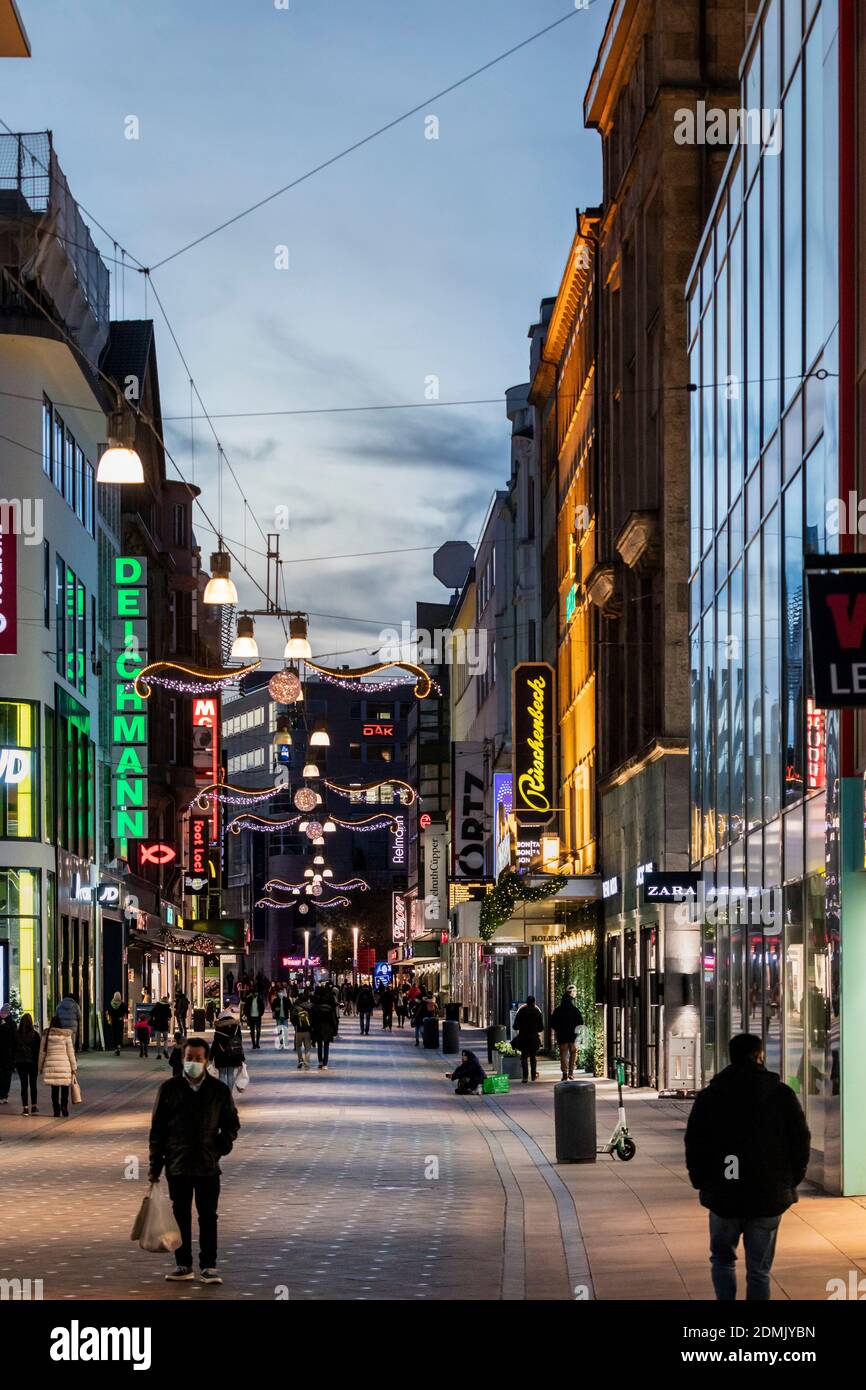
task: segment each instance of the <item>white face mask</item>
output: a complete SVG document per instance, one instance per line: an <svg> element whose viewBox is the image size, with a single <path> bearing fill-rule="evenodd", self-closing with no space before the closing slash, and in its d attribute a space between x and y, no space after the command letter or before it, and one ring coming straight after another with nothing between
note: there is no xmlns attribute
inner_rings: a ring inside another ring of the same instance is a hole
<svg viewBox="0 0 866 1390"><path fill-rule="evenodd" d="M189 1060L183 1061L183 1070L185 1075L194 1080L202 1076L205 1069L205 1063L199 1061Z"/></svg>

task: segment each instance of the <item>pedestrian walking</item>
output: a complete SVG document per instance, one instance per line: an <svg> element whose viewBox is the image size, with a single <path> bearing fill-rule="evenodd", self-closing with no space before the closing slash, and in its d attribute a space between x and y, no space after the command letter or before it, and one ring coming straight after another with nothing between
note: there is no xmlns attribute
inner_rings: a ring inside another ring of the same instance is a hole
<svg viewBox="0 0 866 1390"><path fill-rule="evenodd" d="M128 1006L119 991L115 991L106 1009L106 1020L111 1031L111 1038L115 1051L115 1055L120 1056L124 1037L125 1021L128 1015Z"/></svg>
<svg viewBox="0 0 866 1390"><path fill-rule="evenodd" d="M382 1024L383 1030L392 1030L393 1025L394 993L390 986L386 986L380 992L380 1003L382 1011Z"/></svg>
<svg viewBox="0 0 866 1390"><path fill-rule="evenodd" d="M513 1027L516 1046L521 1055L523 1083L528 1083L531 1069L531 1079L537 1081L537 1059L541 1044L544 1022L543 1015L533 995L529 995L515 1015Z"/></svg>
<svg viewBox="0 0 866 1390"><path fill-rule="evenodd" d="M37 1095L37 1083L39 1056L41 1044L40 1035L34 1026L31 1013L24 1013L19 1022L15 1039L14 1061L20 1084L22 1100L22 1115L38 1114Z"/></svg>
<svg viewBox="0 0 866 1390"><path fill-rule="evenodd" d="M369 984L363 984L359 987L356 1003L361 1035L369 1035L370 1023L374 1006L374 997L372 989Z"/></svg>
<svg viewBox="0 0 866 1390"><path fill-rule="evenodd" d="M290 1016L294 1031L294 1043L298 1069L309 1069L312 1040L312 1027L311 1004L306 992L291 1007Z"/></svg>
<svg viewBox="0 0 866 1390"><path fill-rule="evenodd" d="M700 1203L709 1210L710 1255L712 1279L717 1301L735 1301L737 1249L742 1235L745 1254L747 1301L770 1300L770 1275L781 1216L797 1199L797 1188L805 1176L810 1154L810 1133L795 1092L764 1066L763 1039L753 1034L739 1034L729 1044L730 1063L695 1098L685 1132L686 1165L692 1185L699 1190Z"/></svg>
<svg viewBox="0 0 866 1390"><path fill-rule="evenodd" d="M150 1022L156 1042L157 1049L156 1058L162 1056L168 1059L168 1039L171 1023L171 1007L168 995L164 995L151 1009Z"/></svg>
<svg viewBox="0 0 866 1390"><path fill-rule="evenodd" d="M553 1011L550 1016L550 1025L554 1032L559 1049L562 1080L573 1079L577 1058L577 1030L583 1023L583 1018L576 1003L576 986L570 985L565 992L560 1004Z"/></svg>
<svg viewBox="0 0 866 1390"><path fill-rule="evenodd" d="M461 1054L461 1062L453 1073L446 1073L446 1078L456 1082L455 1091L456 1095L476 1094L486 1075L475 1053L464 1049Z"/></svg>
<svg viewBox="0 0 866 1390"><path fill-rule="evenodd" d="M272 1010L276 1027L276 1050L288 1050L288 1030L292 1012L292 1007L287 988L283 982L272 1000Z"/></svg>
<svg viewBox="0 0 866 1390"><path fill-rule="evenodd" d="M71 1031L74 1047L78 1047L81 1020L81 1009L75 994L69 994L62 998L55 1011L55 1016L60 1020L61 1026Z"/></svg>
<svg viewBox="0 0 866 1390"><path fill-rule="evenodd" d="M16 1037L16 1029L9 1004L4 1004L0 1010L0 1105L7 1105L14 1071L14 1061Z"/></svg>
<svg viewBox="0 0 866 1390"><path fill-rule="evenodd" d="M190 1001L181 988L178 988L175 993L174 1010L178 1030L186 1037L186 1022L190 1005Z"/></svg>
<svg viewBox="0 0 866 1390"><path fill-rule="evenodd" d="M135 1027L135 1038L139 1048L139 1058L147 1058L149 1054L149 1046L151 1031L149 1020L146 1016L141 1016L137 1021Z"/></svg>
<svg viewBox="0 0 866 1390"><path fill-rule="evenodd" d="M415 1045L420 1047L423 1025L426 1018L437 1018L437 1007L435 1001L430 993L422 993L416 1001L413 1016L413 1021L415 1029Z"/></svg>
<svg viewBox="0 0 866 1390"><path fill-rule="evenodd" d="M408 1011L407 991L401 989L397 991L395 999L395 1010L397 1018L398 1026L401 1030L404 1026Z"/></svg>
<svg viewBox="0 0 866 1390"><path fill-rule="evenodd" d="M192 1231L192 1204L194 1199L198 1216L200 1279L205 1284L222 1284L217 1268L217 1225L220 1188L220 1160L231 1152L241 1124L229 1088L206 1071L210 1049L204 1039L189 1038L184 1041L182 1074L165 1081L160 1087L152 1117L149 1141L149 1180L156 1183L166 1173L175 1219L181 1234L181 1243L175 1252L176 1268L165 1276L168 1282L193 1280Z"/></svg>
<svg viewBox="0 0 866 1390"><path fill-rule="evenodd" d="M234 1090L239 1069L244 1065L245 1060L240 1022L230 1010L226 1010L218 1018L213 1038L211 1062L219 1074L219 1078L228 1088L230 1092Z"/></svg>
<svg viewBox="0 0 866 1390"><path fill-rule="evenodd" d="M265 1009L265 998L263 989L260 984L256 983L245 997L242 1008L242 1015L249 1028L252 1050L260 1050L260 1045L262 1021Z"/></svg>
<svg viewBox="0 0 866 1390"><path fill-rule="evenodd" d="M314 994L310 1012L312 1038L316 1043L319 1069L328 1069L330 1044L338 1035L338 1018L331 991L326 988L318 987Z"/></svg>
<svg viewBox="0 0 866 1390"><path fill-rule="evenodd" d="M183 1071L183 1057L184 1039L182 1034L178 1030L173 1034L174 1040L174 1045L168 1060L174 1076L182 1075Z"/></svg>
<svg viewBox="0 0 866 1390"><path fill-rule="evenodd" d="M54 1117L68 1117L68 1109L70 1088L77 1079L77 1064L72 1031L64 1026L56 1014L41 1037L38 1064L38 1070L45 1084L50 1085L52 1105Z"/></svg>

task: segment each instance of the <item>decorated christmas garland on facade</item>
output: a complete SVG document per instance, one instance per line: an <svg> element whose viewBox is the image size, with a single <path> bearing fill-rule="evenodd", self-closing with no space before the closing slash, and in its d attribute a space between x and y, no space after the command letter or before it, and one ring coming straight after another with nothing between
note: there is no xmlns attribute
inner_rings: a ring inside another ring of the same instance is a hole
<svg viewBox="0 0 866 1390"><path fill-rule="evenodd" d="M559 891L563 886L562 879L556 878L538 887L530 887L525 878L512 870L505 870L500 876L494 888L482 901L480 913L480 935L483 941L491 940L497 929L512 917L518 904L542 901Z"/></svg>

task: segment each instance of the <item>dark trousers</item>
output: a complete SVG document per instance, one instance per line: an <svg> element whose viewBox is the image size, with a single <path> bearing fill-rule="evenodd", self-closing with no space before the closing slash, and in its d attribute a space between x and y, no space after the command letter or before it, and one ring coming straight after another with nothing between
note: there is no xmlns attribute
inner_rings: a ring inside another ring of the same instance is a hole
<svg viewBox="0 0 866 1390"><path fill-rule="evenodd" d="M533 1079L537 1078L537 1063L538 1045L537 1041L524 1042L518 1038L517 1045L521 1055L522 1075L524 1080L529 1080L530 1070Z"/></svg>
<svg viewBox="0 0 866 1390"><path fill-rule="evenodd" d="M770 1297L770 1275L781 1216L755 1218L726 1218L710 1212L709 1219L711 1267L712 1279L717 1301L735 1301L737 1248L742 1234L746 1264L746 1296L748 1301L768 1301Z"/></svg>
<svg viewBox="0 0 866 1390"><path fill-rule="evenodd" d="M260 1044L262 1021L260 1017L258 1018L249 1018L248 1022L252 1047L256 1050Z"/></svg>
<svg viewBox="0 0 866 1390"><path fill-rule="evenodd" d="M187 1033L186 1021L188 1012L184 1011L183 1014L176 1014L177 1031L179 1031L183 1037L186 1037Z"/></svg>
<svg viewBox="0 0 866 1390"><path fill-rule="evenodd" d="M383 1010L383 1017L382 1022L383 1030L385 1029L392 1030L393 1013L385 1013Z"/></svg>
<svg viewBox="0 0 866 1390"><path fill-rule="evenodd" d="M217 1230L220 1175L206 1177L168 1176L168 1185L174 1213L181 1235L181 1243L175 1253L177 1267L191 1267L193 1263L192 1246L192 1204L194 1196L199 1227L199 1254L200 1268L207 1269L215 1267L217 1262Z"/></svg>
<svg viewBox="0 0 866 1390"><path fill-rule="evenodd" d="M61 1086L51 1085L51 1095L52 1105L55 1116L68 1113L69 1091L69 1086Z"/></svg>
<svg viewBox="0 0 866 1390"><path fill-rule="evenodd" d="M361 1034L369 1034L370 1024L372 1015L370 1011L363 1010L359 1011L360 1027Z"/></svg>
<svg viewBox="0 0 866 1390"><path fill-rule="evenodd" d="M402 1028L404 1026L406 1017L406 1011L398 1009L397 1012L398 1027Z"/></svg>
<svg viewBox="0 0 866 1390"><path fill-rule="evenodd" d="M26 1107L29 1103L35 1106L37 1102L37 1062L26 1062L17 1064L17 1070L20 1083L22 1099L22 1106ZM30 1099L28 1102L28 1090Z"/></svg>
<svg viewBox="0 0 866 1390"><path fill-rule="evenodd" d="M148 1057L149 1041L149 1035L143 1032L139 1032L137 1035L139 1046L139 1053L140 1057Z"/></svg>
<svg viewBox="0 0 866 1390"><path fill-rule="evenodd" d="M317 1039L316 1042L317 1047L318 1059L320 1065L327 1065L329 1057L330 1039Z"/></svg>
<svg viewBox="0 0 866 1390"><path fill-rule="evenodd" d="M113 1042L115 1051L119 1051L122 1047L123 1043L124 1027L124 1018L112 1018L112 1024Z"/></svg>
<svg viewBox="0 0 866 1390"><path fill-rule="evenodd" d="M13 1074L13 1068L11 1064L4 1063L0 1065L0 1100L7 1100L9 1095Z"/></svg>

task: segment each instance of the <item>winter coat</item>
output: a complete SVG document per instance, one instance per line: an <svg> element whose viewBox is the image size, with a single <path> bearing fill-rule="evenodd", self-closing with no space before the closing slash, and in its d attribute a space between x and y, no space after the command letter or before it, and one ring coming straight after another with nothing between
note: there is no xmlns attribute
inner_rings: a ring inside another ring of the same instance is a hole
<svg viewBox="0 0 866 1390"><path fill-rule="evenodd" d="M256 1017L261 1022L265 1014L266 1002L263 993L253 990L245 997L242 1006L242 1014L245 1022L249 1023L253 1020L253 1016L251 1012L253 1001L257 1000L258 1011Z"/></svg>
<svg viewBox="0 0 866 1390"><path fill-rule="evenodd" d="M77 1063L73 1043L73 1034L71 1030L50 1025L42 1035L39 1053L39 1070L45 1084L52 1086L69 1086L77 1072Z"/></svg>
<svg viewBox="0 0 866 1390"><path fill-rule="evenodd" d="M281 996L277 994L272 1001L272 1009L274 1018L277 1023L288 1021L291 1015L291 1001L288 994Z"/></svg>
<svg viewBox="0 0 866 1390"><path fill-rule="evenodd" d="M394 991L389 988L385 988L380 992L379 1001L384 1016L393 1013L395 1001Z"/></svg>
<svg viewBox="0 0 866 1390"><path fill-rule="evenodd" d="M374 1005L374 996L371 986L365 985L359 988L356 1001L358 1012L361 1013L372 1012Z"/></svg>
<svg viewBox="0 0 866 1390"><path fill-rule="evenodd" d="M38 1062L41 1048L41 1038L39 1033L35 1028L25 1040L19 1028L16 1034L14 1044L14 1063L16 1067Z"/></svg>
<svg viewBox="0 0 866 1390"><path fill-rule="evenodd" d="M332 998L328 995L314 1000L309 1010L312 1024L312 1036L315 1041L329 1042L336 1038L338 1033L338 1018Z"/></svg>
<svg viewBox="0 0 866 1390"><path fill-rule="evenodd" d="M292 1023L296 1032L312 1032L312 1005L308 999L307 1001L299 1001L292 1007L290 1015ZM306 1013L306 1021L301 1018L301 1013Z"/></svg>
<svg viewBox="0 0 866 1390"><path fill-rule="evenodd" d="M211 1062L217 1070L232 1067L240 1067L245 1060L240 1023L227 1020L216 1024L211 1052Z"/></svg>
<svg viewBox="0 0 866 1390"><path fill-rule="evenodd" d="M71 1032L74 1038L78 1031L81 1018L81 1010L79 1004L70 996L66 996L60 1001L55 1011L55 1015L60 1021L63 1027Z"/></svg>
<svg viewBox="0 0 866 1390"><path fill-rule="evenodd" d="M485 1073L476 1055L472 1052L467 1052L468 1060L460 1064L451 1075L451 1079L455 1081L464 1080L474 1087L481 1085L485 1078Z"/></svg>
<svg viewBox="0 0 866 1390"><path fill-rule="evenodd" d="M750 1062L724 1068L697 1097L688 1120L685 1137L686 1162L692 1186L700 1190L700 1203L721 1217L767 1217L780 1215L797 1200L796 1188L805 1176L810 1154L810 1135L801 1106L791 1088L781 1082L778 1075Z"/></svg>
<svg viewBox="0 0 866 1390"><path fill-rule="evenodd" d="M544 1021L542 1012L537 1005L524 1004L517 1012L514 1021L514 1030L518 1046L538 1048L539 1044L539 1034L544 1030Z"/></svg>
<svg viewBox="0 0 866 1390"><path fill-rule="evenodd" d="M13 1064L17 1031L15 1024L10 1017L0 1020L0 1067L12 1068Z"/></svg>
<svg viewBox="0 0 866 1390"><path fill-rule="evenodd" d="M576 1036L577 1028L583 1024L583 1018L578 1008L568 995L550 1015L550 1026L554 1030L558 1044L574 1043Z"/></svg>
<svg viewBox="0 0 866 1390"><path fill-rule="evenodd" d="M150 1017L150 1024L153 1030L157 1032L169 1031L171 1020L171 1006L167 1003L157 1003L152 1006Z"/></svg>
<svg viewBox="0 0 866 1390"><path fill-rule="evenodd" d="M149 1141L149 1172L156 1177L165 1169L169 1176L216 1176L220 1172L219 1159L230 1153L240 1127L239 1117L228 1087L206 1073L199 1087L193 1088L183 1075L163 1083L158 1093L152 1117Z"/></svg>

